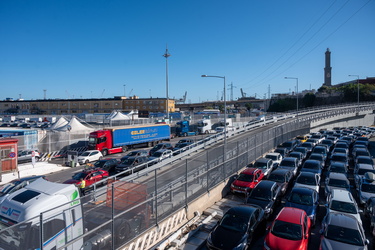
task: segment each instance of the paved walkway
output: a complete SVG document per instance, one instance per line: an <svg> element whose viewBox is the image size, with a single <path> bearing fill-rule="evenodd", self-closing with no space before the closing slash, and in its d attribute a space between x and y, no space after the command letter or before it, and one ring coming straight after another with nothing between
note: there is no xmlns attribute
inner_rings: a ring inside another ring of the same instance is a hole
<svg viewBox="0 0 375 250"><path fill-rule="evenodd" d="M46 162L36 162L34 167L31 163L20 164L18 167L19 172L17 172L2 174L2 179L0 183L0 186L5 184L15 179L31 176L38 175L47 175L47 174L63 170L70 168L71 167L66 167L58 164L54 164Z"/></svg>

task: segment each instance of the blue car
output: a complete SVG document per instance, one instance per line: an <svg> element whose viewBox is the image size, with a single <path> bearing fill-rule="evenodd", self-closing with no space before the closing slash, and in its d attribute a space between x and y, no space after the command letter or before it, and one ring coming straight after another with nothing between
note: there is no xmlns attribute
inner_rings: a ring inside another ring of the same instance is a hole
<svg viewBox="0 0 375 250"><path fill-rule="evenodd" d="M291 190L291 191L290 195L288 197L286 202L285 207L292 207L301 209L305 211L310 219L311 219L312 225L315 225L317 212L319 205L319 195L315 190L308 188L302 188L296 187Z"/></svg>

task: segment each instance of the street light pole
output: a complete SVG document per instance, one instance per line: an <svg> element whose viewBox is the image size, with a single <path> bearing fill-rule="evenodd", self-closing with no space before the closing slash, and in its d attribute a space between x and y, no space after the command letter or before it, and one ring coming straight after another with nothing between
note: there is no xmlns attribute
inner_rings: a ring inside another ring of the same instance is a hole
<svg viewBox="0 0 375 250"><path fill-rule="evenodd" d="M226 80L225 76L218 76L204 75L200 76L203 77L211 77L220 78L224 80L224 145L226 145L227 129L227 125L226 118L227 114L226 97Z"/></svg>
<svg viewBox="0 0 375 250"><path fill-rule="evenodd" d="M169 101L168 80L168 57L171 56L168 52L168 48L166 48L166 50L165 54L162 55L166 58L166 111L168 123L169 123Z"/></svg>
<svg viewBox="0 0 375 250"><path fill-rule="evenodd" d="M359 75L347 75L350 77L357 77L357 103L359 109Z"/></svg>
<svg viewBox="0 0 375 250"><path fill-rule="evenodd" d="M125 92L126 88L125 90L126 86L125 84L123 85L124 89L124 98L126 95L126 90Z"/></svg>
<svg viewBox="0 0 375 250"><path fill-rule="evenodd" d="M297 119L298 121L299 109L299 104L298 89L298 78L296 77L283 77L286 79L295 79L296 81L296 101L297 109L296 107L297 113Z"/></svg>

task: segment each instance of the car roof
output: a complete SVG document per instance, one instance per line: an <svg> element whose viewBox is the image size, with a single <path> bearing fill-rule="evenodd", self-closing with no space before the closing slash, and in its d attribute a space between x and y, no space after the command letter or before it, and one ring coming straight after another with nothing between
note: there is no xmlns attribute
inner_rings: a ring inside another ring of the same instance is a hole
<svg viewBox="0 0 375 250"><path fill-rule="evenodd" d="M312 195L315 191L317 194L316 190L312 189L313 188L297 187L293 187L291 191L291 195L293 193L305 194L306 195Z"/></svg>
<svg viewBox="0 0 375 250"><path fill-rule="evenodd" d="M277 152L272 152L274 153L267 153L266 155L278 156L281 155L281 154Z"/></svg>
<svg viewBox="0 0 375 250"><path fill-rule="evenodd" d="M279 213L276 218L275 220L278 220L292 223L297 224L301 224L302 216L302 215L306 213L304 210L298 208L288 207L284 207Z"/></svg>
<svg viewBox="0 0 375 250"><path fill-rule="evenodd" d="M295 161L298 160L294 157L286 157L281 161Z"/></svg>
<svg viewBox="0 0 375 250"><path fill-rule="evenodd" d="M374 168L372 165L363 163L359 163L361 164L357 164L359 170L360 169L368 169L373 170Z"/></svg>
<svg viewBox="0 0 375 250"><path fill-rule="evenodd" d="M248 174L249 175L254 174L255 171L259 169L256 168L247 168L240 173L244 174ZM260 169L259 171L261 171Z"/></svg>
<svg viewBox="0 0 375 250"><path fill-rule="evenodd" d="M262 158L257 159L256 162L266 162L264 163L271 161L271 159L265 158L262 157Z"/></svg>
<svg viewBox="0 0 375 250"><path fill-rule="evenodd" d="M319 175L317 173L309 172L300 172L297 178L300 176L314 176Z"/></svg>
<svg viewBox="0 0 375 250"><path fill-rule="evenodd" d="M330 166L331 168L331 166L340 167L346 168L346 166L344 162L341 162L335 161L331 163Z"/></svg>
<svg viewBox="0 0 375 250"><path fill-rule="evenodd" d="M338 226L346 228L357 229L359 228L358 222L356 218L353 216L347 214L335 213L329 213L328 215L328 219L327 223L330 225Z"/></svg>
<svg viewBox="0 0 375 250"><path fill-rule="evenodd" d="M345 202L352 203L354 202L354 200L350 192L346 190L338 189L332 189L331 194L331 195L332 200L337 200Z"/></svg>
<svg viewBox="0 0 375 250"><path fill-rule="evenodd" d="M272 174L279 175L284 175L289 172L291 172L291 170L287 169L277 169L273 171L269 174L272 175Z"/></svg>
<svg viewBox="0 0 375 250"><path fill-rule="evenodd" d="M341 173L331 172L327 178L332 179L348 180L345 174Z"/></svg>
<svg viewBox="0 0 375 250"><path fill-rule="evenodd" d="M256 188L266 189L270 189L274 184L275 186L276 182L268 180L262 180L255 186L254 190Z"/></svg>
<svg viewBox="0 0 375 250"><path fill-rule="evenodd" d="M243 206L239 206L231 207L226 213L241 215L249 217L249 215L253 213L258 207L254 206L241 205Z"/></svg>

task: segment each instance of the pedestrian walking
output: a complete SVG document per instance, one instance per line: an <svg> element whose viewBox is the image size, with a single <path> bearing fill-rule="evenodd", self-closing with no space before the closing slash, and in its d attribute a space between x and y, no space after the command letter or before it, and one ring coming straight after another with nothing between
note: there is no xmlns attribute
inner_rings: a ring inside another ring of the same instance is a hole
<svg viewBox="0 0 375 250"><path fill-rule="evenodd" d="M86 181L82 178L79 180L81 181L79 187L81 192L81 196L84 196L85 194Z"/></svg>

